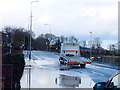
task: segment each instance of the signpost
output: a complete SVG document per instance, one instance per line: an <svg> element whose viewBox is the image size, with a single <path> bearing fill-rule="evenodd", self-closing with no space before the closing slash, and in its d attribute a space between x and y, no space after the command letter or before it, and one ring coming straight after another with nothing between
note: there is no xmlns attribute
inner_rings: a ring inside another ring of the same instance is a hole
<svg viewBox="0 0 120 90"><path fill-rule="evenodd" d="M11 54L11 47L12 47L11 43L7 43L7 47L10 47L9 51Z"/></svg>

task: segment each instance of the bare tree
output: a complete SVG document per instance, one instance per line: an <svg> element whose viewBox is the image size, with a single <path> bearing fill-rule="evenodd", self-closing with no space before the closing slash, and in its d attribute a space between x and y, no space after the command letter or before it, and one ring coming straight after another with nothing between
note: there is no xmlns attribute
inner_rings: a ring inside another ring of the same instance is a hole
<svg viewBox="0 0 120 90"><path fill-rule="evenodd" d="M56 38L56 36L52 34L48 33L44 35L44 38L48 39L49 41L50 42Z"/></svg>
<svg viewBox="0 0 120 90"><path fill-rule="evenodd" d="M96 37L94 41L95 43L96 48L102 47L101 46L101 44L102 42L99 37Z"/></svg>
<svg viewBox="0 0 120 90"><path fill-rule="evenodd" d="M110 53L113 55L116 53L117 45L118 44L110 44L109 47Z"/></svg>
<svg viewBox="0 0 120 90"><path fill-rule="evenodd" d="M61 35L63 36L60 36L60 40L62 44L65 40L65 36Z"/></svg>
<svg viewBox="0 0 120 90"><path fill-rule="evenodd" d="M85 40L83 40L82 43L83 47L86 47L87 44Z"/></svg>
<svg viewBox="0 0 120 90"><path fill-rule="evenodd" d="M117 50L117 45L115 44L110 44L109 47L110 52L111 51L115 51L116 48Z"/></svg>
<svg viewBox="0 0 120 90"><path fill-rule="evenodd" d="M78 39L74 36L73 35L69 37L69 42L71 42L74 43L72 42L78 43Z"/></svg>
<svg viewBox="0 0 120 90"><path fill-rule="evenodd" d="M5 26L2 30L4 34L8 37L8 43L11 43L11 40L15 30L15 27Z"/></svg>
<svg viewBox="0 0 120 90"><path fill-rule="evenodd" d="M96 48L100 48L102 43L102 42L99 37L96 37L93 42L93 43L95 47Z"/></svg>
<svg viewBox="0 0 120 90"><path fill-rule="evenodd" d="M88 46L89 44L90 48L95 49L95 46L94 41L88 41Z"/></svg>
<svg viewBox="0 0 120 90"><path fill-rule="evenodd" d="M67 42L68 41L68 37L65 37L65 41Z"/></svg>

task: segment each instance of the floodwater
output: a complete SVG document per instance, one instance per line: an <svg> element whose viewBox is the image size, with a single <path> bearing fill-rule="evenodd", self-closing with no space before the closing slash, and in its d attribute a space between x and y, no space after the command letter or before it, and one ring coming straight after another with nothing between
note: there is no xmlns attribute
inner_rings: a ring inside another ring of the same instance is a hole
<svg viewBox="0 0 120 90"><path fill-rule="evenodd" d="M27 51L24 52L25 55L26 67L25 67L23 76L21 80L21 88L91 88L93 87L95 83L100 81L101 80L97 78L103 78L102 74L103 75L108 74L104 72L105 73L99 72L104 68L101 68L94 66L89 65L85 68L70 68L66 66L60 65L59 62L59 56L54 53L42 51L32 51L32 59L29 61L27 54ZM108 71L112 74L117 71L113 70L108 69ZM111 75L108 75L109 76L104 78L107 80Z"/></svg>

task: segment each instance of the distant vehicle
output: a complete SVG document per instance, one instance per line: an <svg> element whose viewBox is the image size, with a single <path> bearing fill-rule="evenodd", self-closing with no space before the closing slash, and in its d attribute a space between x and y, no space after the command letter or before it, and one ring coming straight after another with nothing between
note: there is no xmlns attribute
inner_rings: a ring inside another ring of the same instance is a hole
<svg viewBox="0 0 120 90"><path fill-rule="evenodd" d="M106 82L100 82L94 85L93 89L96 90L120 90L120 71L119 71L114 75Z"/></svg>
<svg viewBox="0 0 120 90"><path fill-rule="evenodd" d="M101 59L101 56L96 57L99 59Z"/></svg>
<svg viewBox="0 0 120 90"><path fill-rule="evenodd" d="M90 57L91 61L92 60L96 59L94 57Z"/></svg>
<svg viewBox="0 0 120 90"><path fill-rule="evenodd" d="M55 53L55 55L59 55L59 53Z"/></svg>
<svg viewBox="0 0 120 90"><path fill-rule="evenodd" d="M68 65L72 66L76 66L77 65L78 66L79 64L81 68L85 68L86 64L91 64L91 60L89 59L83 58L85 57L80 57L80 52L79 43L62 43L61 46L60 56L59 60L60 64Z"/></svg>

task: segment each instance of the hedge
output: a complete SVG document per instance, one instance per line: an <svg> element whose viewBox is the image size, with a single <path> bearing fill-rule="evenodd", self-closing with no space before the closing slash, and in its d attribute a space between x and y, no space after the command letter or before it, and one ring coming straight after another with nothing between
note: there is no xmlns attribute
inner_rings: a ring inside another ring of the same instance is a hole
<svg viewBox="0 0 120 90"><path fill-rule="evenodd" d="M9 64L13 66L12 72L13 70L13 74L12 81L13 79L12 88L16 88L15 85L17 83L21 84L20 83L20 80L23 74L25 63L24 59L24 55L22 54L13 53L10 53L6 54L3 60L2 64L5 65ZM7 83L7 82L6 81L6 83Z"/></svg>

